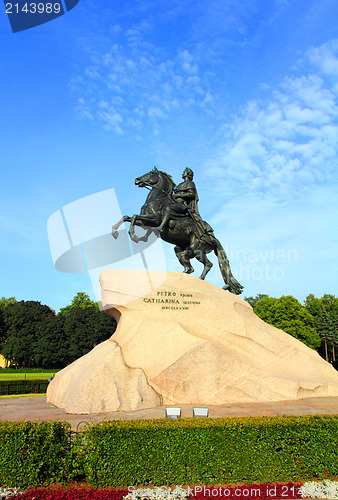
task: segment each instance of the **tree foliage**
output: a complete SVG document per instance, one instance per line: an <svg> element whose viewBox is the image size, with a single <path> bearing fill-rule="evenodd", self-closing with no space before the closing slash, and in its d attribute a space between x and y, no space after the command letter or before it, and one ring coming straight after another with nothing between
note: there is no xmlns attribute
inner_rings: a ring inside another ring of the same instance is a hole
<svg viewBox="0 0 338 500"><path fill-rule="evenodd" d="M60 309L60 312L66 315L70 314L71 311L78 308L83 309L91 309L97 312L100 310L97 302L92 301L88 295L82 292L78 292L71 302L71 304L65 307Z"/></svg>
<svg viewBox="0 0 338 500"><path fill-rule="evenodd" d="M61 368L65 367L68 361L68 344L64 329L64 319L59 315L55 315L44 322L41 333L41 337L35 348L34 357L36 365L41 368Z"/></svg>
<svg viewBox="0 0 338 500"><path fill-rule="evenodd" d="M337 322L338 312L338 299L333 295L328 294L324 294L322 298L316 298L313 294L307 296L304 305L308 312L310 312L314 319L315 325L316 328L320 328L320 325L324 317L332 326Z"/></svg>
<svg viewBox="0 0 338 500"><path fill-rule="evenodd" d="M68 362L71 362L87 353L98 344L111 337L116 327L116 322L114 318L101 311L97 311L92 308L87 308L75 307L64 316L64 330L68 345Z"/></svg>
<svg viewBox="0 0 338 500"><path fill-rule="evenodd" d="M291 296L283 296L280 298L275 298L267 297L260 300L254 304L254 311L261 319L270 324L283 330L304 343L313 349L317 349L320 345L320 339L318 333L314 327L314 321L312 315L300 304L298 300Z"/></svg>
<svg viewBox="0 0 338 500"><path fill-rule="evenodd" d="M7 334L6 336L7 331L5 321L4 314L2 310L1 308L0 311L0 353L4 345L6 338Z"/></svg>
<svg viewBox="0 0 338 500"><path fill-rule="evenodd" d="M8 306L17 302L15 298L11 297L7 298L3 296L3 297L0 298L0 354L6 341L7 333L7 328L5 320L5 310Z"/></svg>
<svg viewBox="0 0 338 500"><path fill-rule="evenodd" d="M10 302L4 309L0 309L0 353L13 364L19 367L61 368L87 353L97 344L109 338L115 330L116 322L114 318L100 311L97 304L84 293L78 293L74 298L70 306L65 307L57 314L47 306L38 302L30 301Z"/></svg>
<svg viewBox="0 0 338 500"><path fill-rule="evenodd" d="M265 294L258 294L254 297L245 297L244 300L249 303L253 308L255 304L261 300L265 298L268 298L269 296Z"/></svg>
<svg viewBox="0 0 338 500"><path fill-rule="evenodd" d="M309 294L304 303L306 310L311 313L314 319L314 325L321 339L321 346L318 352L328 361L336 363L338 356L338 298L333 295L325 294L320 298L316 298L313 294Z"/></svg>
<svg viewBox="0 0 338 500"><path fill-rule="evenodd" d="M26 367L36 366L35 359L35 353L38 343L42 340L43 334L44 322L54 317L55 313L47 306L35 301L22 301L9 304L4 310L4 314L7 331L6 338L2 351L3 356L9 360L20 366L28 366Z"/></svg>
<svg viewBox="0 0 338 500"><path fill-rule="evenodd" d="M13 297L5 298L3 295L0 300L0 309L3 310L9 305L17 302L15 298Z"/></svg>

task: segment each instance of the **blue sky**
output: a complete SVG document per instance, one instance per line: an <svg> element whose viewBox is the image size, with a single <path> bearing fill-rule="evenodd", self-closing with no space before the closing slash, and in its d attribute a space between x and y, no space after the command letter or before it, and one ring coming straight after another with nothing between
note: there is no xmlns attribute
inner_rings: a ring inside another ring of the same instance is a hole
<svg viewBox="0 0 338 500"><path fill-rule="evenodd" d="M290 294L303 301L310 292L320 297L325 293L337 294L337 249L338 41L337 0L269 0L134 1L81 0L74 9L54 21L13 35L3 6L0 19L1 181L0 240L1 296L14 296L19 300L37 300L57 310L69 303L78 291L83 291L95 298L88 274L63 273L54 269L46 228L49 217L64 205L113 187L122 213L138 213L148 192L134 186L134 179L156 166L172 175L177 184L186 165L193 169L200 199L199 206L202 217L210 223L227 251L234 274L245 287L243 297L264 293L277 297ZM166 270L181 271L171 248L165 244ZM218 286L222 283L215 264L207 279ZM110 221L108 212L101 219Z"/></svg>

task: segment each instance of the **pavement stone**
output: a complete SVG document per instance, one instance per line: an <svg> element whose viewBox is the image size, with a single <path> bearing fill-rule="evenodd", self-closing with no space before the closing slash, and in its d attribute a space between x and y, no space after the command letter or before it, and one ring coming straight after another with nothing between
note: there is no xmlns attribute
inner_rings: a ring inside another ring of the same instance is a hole
<svg viewBox="0 0 338 500"><path fill-rule="evenodd" d="M64 410L46 402L46 396L17 397L0 399L0 421L66 421L70 423L73 431L80 430L83 425L89 422L98 422L104 420L113 420L158 419L165 418L165 406L148 409L126 412L114 412L94 414L67 414ZM317 398L304 398L299 400L270 402L236 403L223 406L209 406L209 418L246 417L288 415L311 415L338 414L338 397L319 397ZM202 405L181 405L181 418L193 418L193 407Z"/></svg>

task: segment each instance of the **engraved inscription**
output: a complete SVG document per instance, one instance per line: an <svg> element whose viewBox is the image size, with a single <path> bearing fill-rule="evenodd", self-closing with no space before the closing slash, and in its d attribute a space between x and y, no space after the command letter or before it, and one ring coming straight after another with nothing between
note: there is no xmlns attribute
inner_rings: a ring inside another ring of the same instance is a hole
<svg viewBox="0 0 338 500"><path fill-rule="evenodd" d="M193 293L180 293L179 295L174 291L167 290L169 291L158 291L153 295L142 298L144 303L154 305L158 304L162 310L189 310L192 305L194 307L200 305L200 300L194 300Z"/></svg>

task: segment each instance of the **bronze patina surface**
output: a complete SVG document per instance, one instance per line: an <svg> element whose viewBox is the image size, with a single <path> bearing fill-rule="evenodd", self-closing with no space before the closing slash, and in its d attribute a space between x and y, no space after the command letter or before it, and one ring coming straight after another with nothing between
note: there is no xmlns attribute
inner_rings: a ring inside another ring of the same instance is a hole
<svg viewBox="0 0 338 500"><path fill-rule="evenodd" d="M225 284L223 288L237 295L242 294L243 286L233 277L226 253L220 242L216 237L211 226L201 218L198 208L198 199L197 190L193 178L193 172L190 168L186 168L183 173L183 182L176 185L170 175L155 168L151 171L135 179L135 184L140 187L144 187L150 190L145 203L142 207L140 213L132 216L126 215L112 227L112 235L117 239L119 226L125 222L130 222L129 234L131 239L136 242L141 240L146 241L152 231L156 231L159 237L165 241L175 245L175 252L178 259L184 268L184 272L189 274L195 272L190 261L195 258L204 265L200 278L204 279L211 268L212 264L207 257L207 254L213 251L217 257L221 273ZM135 235L134 226L139 226L146 229L145 235L141 238Z"/></svg>

